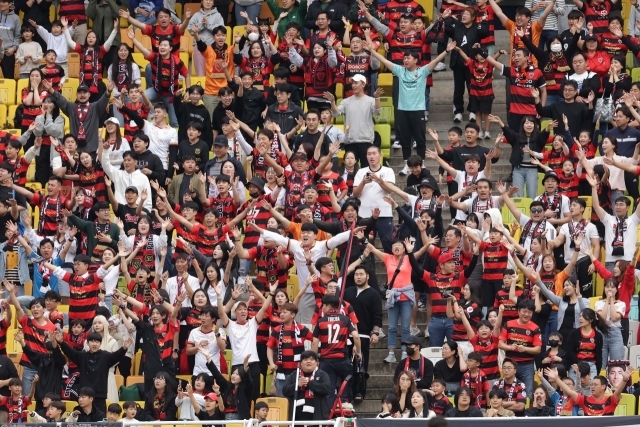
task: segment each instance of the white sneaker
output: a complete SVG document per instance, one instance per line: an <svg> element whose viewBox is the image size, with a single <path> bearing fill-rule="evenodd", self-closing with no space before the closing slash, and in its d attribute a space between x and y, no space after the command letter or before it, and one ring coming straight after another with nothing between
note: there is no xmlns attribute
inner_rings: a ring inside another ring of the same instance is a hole
<svg viewBox="0 0 640 427"><path fill-rule="evenodd" d="M454 122L456 123L460 123L462 120L462 114L460 113L454 115Z"/></svg>
<svg viewBox="0 0 640 427"><path fill-rule="evenodd" d="M379 330L379 336L377 337L381 338L385 338L386 336L386 335L381 327Z"/></svg>
<svg viewBox="0 0 640 427"><path fill-rule="evenodd" d="M396 363L396 359L394 353L389 353L387 357L384 360L383 358L383 362L388 363Z"/></svg>
<svg viewBox="0 0 640 427"><path fill-rule="evenodd" d="M403 360L407 358L408 356L406 351L403 351L401 355L401 360Z"/></svg>
<svg viewBox="0 0 640 427"><path fill-rule="evenodd" d="M424 335L427 339L428 337L429 339L430 335L428 331L428 327L426 327L424 331Z"/></svg>
<svg viewBox="0 0 640 427"><path fill-rule="evenodd" d="M492 137L489 131L485 131L484 138L485 139L490 140L488 139L492 139Z"/></svg>
<svg viewBox="0 0 640 427"><path fill-rule="evenodd" d="M428 122L428 114L425 114L424 121L427 122Z"/></svg>
<svg viewBox="0 0 640 427"><path fill-rule="evenodd" d="M412 144L412 148L416 148L417 146L415 139Z"/></svg>
<svg viewBox="0 0 640 427"><path fill-rule="evenodd" d="M418 336L419 335L421 331L420 330L417 326L410 328L410 334L414 336Z"/></svg>
<svg viewBox="0 0 640 427"><path fill-rule="evenodd" d="M399 175L408 175L410 172L410 170L406 162L407 161L405 161L403 169L399 172Z"/></svg>
<svg viewBox="0 0 640 427"><path fill-rule="evenodd" d="M434 69L435 72L442 71L446 70L446 64L443 62L439 62Z"/></svg>
<svg viewBox="0 0 640 427"><path fill-rule="evenodd" d="M469 115L469 121L474 123L475 121L476 123L476 117L475 113L471 112Z"/></svg>
<svg viewBox="0 0 640 427"><path fill-rule="evenodd" d="M394 141L393 145L392 143L392 148L397 149L398 149L402 148L399 141Z"/></svg>

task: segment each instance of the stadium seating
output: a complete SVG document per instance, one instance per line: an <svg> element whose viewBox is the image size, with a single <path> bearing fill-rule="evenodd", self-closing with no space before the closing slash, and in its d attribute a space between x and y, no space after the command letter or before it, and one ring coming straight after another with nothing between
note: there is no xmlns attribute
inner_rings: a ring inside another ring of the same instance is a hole
<svg viewBox="0 0 640 427"><path fill-rule="evenodd" d="M256 400L256 402L265 402L269 407L269 412L267 416L267 421L284 421L288 420L289 409L288 408L288 399L284 398L272 397L262 398Z"/></svg>
<svg viewBox="0 0 640 427"><path fill-rule="evenodd" d="M16 80L10 79L0 79L0 104L5 105L14 105L14 101L16 98Z"/></svg>

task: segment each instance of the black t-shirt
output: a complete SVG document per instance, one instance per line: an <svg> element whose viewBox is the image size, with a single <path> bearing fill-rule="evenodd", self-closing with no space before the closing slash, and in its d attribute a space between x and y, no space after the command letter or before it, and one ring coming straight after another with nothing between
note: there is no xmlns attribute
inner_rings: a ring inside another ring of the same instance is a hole
<svg viewBox="0 0 640 427"><path fill-rule="evenodd" d="M541 330L545 329L549 319L552 309L551 305L547 303L542 303L540 313L534 312L531 319Z"/></svg>
<svg viewBox="0 0 640 427"><path fill-rule="evenodd" d="M118 209L114 212L116 217L120 218L124 224L124 231L126 235L131 228L137 230L137 224L140 216L136 212L137 208L135 207L132 208L125 204L119 204ZM141 211L150 217L150 213L147 209L143 208Z"/></svg>
<svg viewBox="0 0 640 427"><path fill-rule="evenodd" d="M485 155L491 150L489 148L478 145L469 148L466 144L449 150L445 150L440 156L444 161L453 161L453 167L455 170L464 171L465 169L464 165L466 157L472 154L478 155L480 159L480 171L484 170L486 163ZM491 163L496 163L499 158L494 157Z"/></svg>
<svg viewBox="0 0 640 427"><path fill-rule="evenodd" d="M424 168L422 168L419 176L416 177L415 175L411 174L407 175L407 182L406 186L408 187L415 186L421 183L421 181L425 178L433 178L432 174L431 173L428 169Z"/></svg>
<svg viewBox="0 0 640 427"><path fill-rule="evenodd" d="M301 144L305 142L311 143L315 147L322 133L321 131L311 134L307 131L295 136L293 144L292 152L297 152ZM321 150L321 155L325 155L329 154L329 147L332 142L329 136L325 135Z"/></svg>
<svg viewBox="0 0 640 427"><path fill-rule="evenodd" d="M19 378L19 376L15 366L9 358L5 356L0 356L0 380L5 380L13 378ZM5 386L0 388L0 395L2 396L9 397L10 395L9 387Z"/></svg>
<svg viewBox="0 0 640 427"><path fill-rule="evenodd" d="M562 324L560 324L558 330L569 330L574 329L575 319L575 303L569 303L565 312Z"/></svg>
<svg viewBox="0 0 640 427"><path fill-rule="evenodd" d="M6 230L6 225L8 221L12 221L14 222L18 221L21 217L15 218L14 219L11 215L10 209L5 215L1 216L0 217L0 229L2 230ZM0 243L4 243L7 239L5 233L0 233Z"/></svg>
<svg viewBox="0 0 640 427"><path fill-rule="evenodd" d="M460 369L459 359L456 357L455 362L451 368L448 365L445 359L443 359L437 362L434 367L434 379L441 379L448 383L460 383L463 378L463 374Z"/></svg>
<svg viewBox="0 0 640 427"><path fill-rule="evenodd" d="M0 185L0 200L4 200L15 199L20 206L27 207L28 205L27 201L25 196L16 192L10 187Z"/></svg>

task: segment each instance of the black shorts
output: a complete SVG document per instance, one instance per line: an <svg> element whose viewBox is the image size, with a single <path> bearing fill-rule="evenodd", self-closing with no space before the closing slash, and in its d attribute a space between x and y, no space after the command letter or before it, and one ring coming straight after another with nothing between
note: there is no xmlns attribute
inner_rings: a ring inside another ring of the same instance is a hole
<svg viewBox="0 0 640 427"><path fill-rule="evenodd" d="M467 108L469 112L480 113L491 113L492 109L493 97L489 98L469 98L468 108Z"/></svg>

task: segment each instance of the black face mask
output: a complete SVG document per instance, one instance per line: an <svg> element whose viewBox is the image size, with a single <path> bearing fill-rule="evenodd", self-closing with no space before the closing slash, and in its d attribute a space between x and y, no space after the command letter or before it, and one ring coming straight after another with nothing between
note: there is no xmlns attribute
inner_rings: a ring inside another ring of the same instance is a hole
<svg viewBox="0 0 640 427"><path fill-rule="evenodd" d="M412 356L414 355L416 350L414 349L416 348L408 347L406 348L406 352L408 356Z"/></svg>
<svg viewBox="0 0 640 427"><path fill-rule="evenodd" d="M550 346L555 348L556 347L559 345L559 340L551 340L551 338L548 342Z"/></svg>
<svg viewBox="0 0 640 427"><path fill-rule="evenodd" d="M254 192L249 192L251 198L253 199L257 199L259 198L261 193L258 191Z"/></svg>

